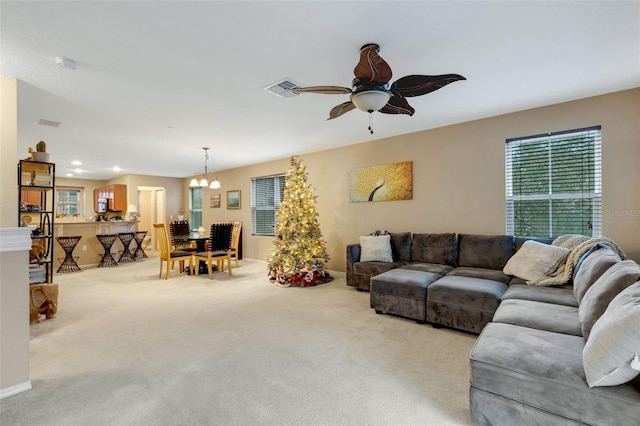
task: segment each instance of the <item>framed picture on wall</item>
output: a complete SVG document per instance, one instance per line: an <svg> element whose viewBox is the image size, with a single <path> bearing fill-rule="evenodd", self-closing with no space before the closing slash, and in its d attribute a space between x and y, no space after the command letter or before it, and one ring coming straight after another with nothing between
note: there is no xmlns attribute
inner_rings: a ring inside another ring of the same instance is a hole
<svg viewBox="0 0 640 426"><path fill-rule="evenodd" d="M220 194L212 194L210 197L210 207L213 208L220 208L221 206L221 198Z"/></svg>
<svg viewBox="0 0 640 426"><path fill-rule="evenodd" d="M231 191L227 191L227 209L240 209L240 190L233 190Z"/></svg>

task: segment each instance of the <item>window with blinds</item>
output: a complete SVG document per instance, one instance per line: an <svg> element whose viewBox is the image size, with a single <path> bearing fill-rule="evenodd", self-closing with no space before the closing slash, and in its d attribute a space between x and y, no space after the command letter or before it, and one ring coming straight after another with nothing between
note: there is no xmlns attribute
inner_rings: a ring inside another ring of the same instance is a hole
<svg viewBox="0 0 640 426"><path fill-rule="evenodd" d="M191 230L196 230L203 225L202 219L203 215L203 192L202 188L190 188L190 194L189 223Z"/></svg>
<svg viewBox="0 0 640 426"><path fill-rule="evenodd" d="M271 236L275 235L275 225L277 216L277 212L284 193L285 179L285 174L256 178L251 178L251 197L252 219L253 228L252 229L252 235L267 236Z"/></svg>
<svg viewBox="0 0 640 426"><path fill-rule="evenodd" d="M566 234L579 234L589 236L601 236L602 226L601 126L588 128L506 140L506 233L509 235L554 238Z"/></svg>

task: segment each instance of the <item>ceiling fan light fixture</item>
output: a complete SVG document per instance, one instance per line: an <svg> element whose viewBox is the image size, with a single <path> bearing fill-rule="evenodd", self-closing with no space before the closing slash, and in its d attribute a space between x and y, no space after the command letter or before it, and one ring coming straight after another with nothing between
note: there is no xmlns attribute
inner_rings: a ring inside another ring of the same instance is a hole
<svg viewBox="0 0 640 426"><path fill-rule="evenodd" d="M386 105L390 98L390 94L385 91L375 89L371 90L368 90L356 93L351 96L352 103L360 110L371 113L380 110Z"/></svg>

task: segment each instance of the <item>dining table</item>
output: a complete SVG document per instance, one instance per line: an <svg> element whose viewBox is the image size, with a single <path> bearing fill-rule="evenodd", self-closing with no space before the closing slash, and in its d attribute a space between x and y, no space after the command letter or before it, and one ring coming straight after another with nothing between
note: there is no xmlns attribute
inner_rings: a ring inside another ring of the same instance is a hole
<svg viewBox="0 0 640 426"><path fill-rule="evenodd" d="M209 235L201 234L197 231L193 231L188 234L173 235L172 238L175 242L195 242L197 247L197 252L202 252L206 251L205 246L206 242L209 238Z"/></svg>
<svg viewBox="0 0 640 426"><path fill-rule="evenodd" d="M206 241L209 239L209 235L201 234L196 231L192 231L188 234L184 234L174 235L172 237L174 242L196 242L197 252L206 252ZM199 264L199 273L208 273L207 268L206 262L200 261ZM184 269L187 274L191 274L188 267Z"/></svg>

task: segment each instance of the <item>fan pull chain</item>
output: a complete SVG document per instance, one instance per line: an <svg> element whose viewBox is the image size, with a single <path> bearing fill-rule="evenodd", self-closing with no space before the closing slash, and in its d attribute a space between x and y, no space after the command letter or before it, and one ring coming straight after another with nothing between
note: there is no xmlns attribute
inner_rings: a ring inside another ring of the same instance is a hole
<svg viewBox="0 0 640 426"><path fill-rule="evenodd" d="M373 113L369 112L369 125L368 129L372 135L374 133L372 127L372 114Z"/></svg>

